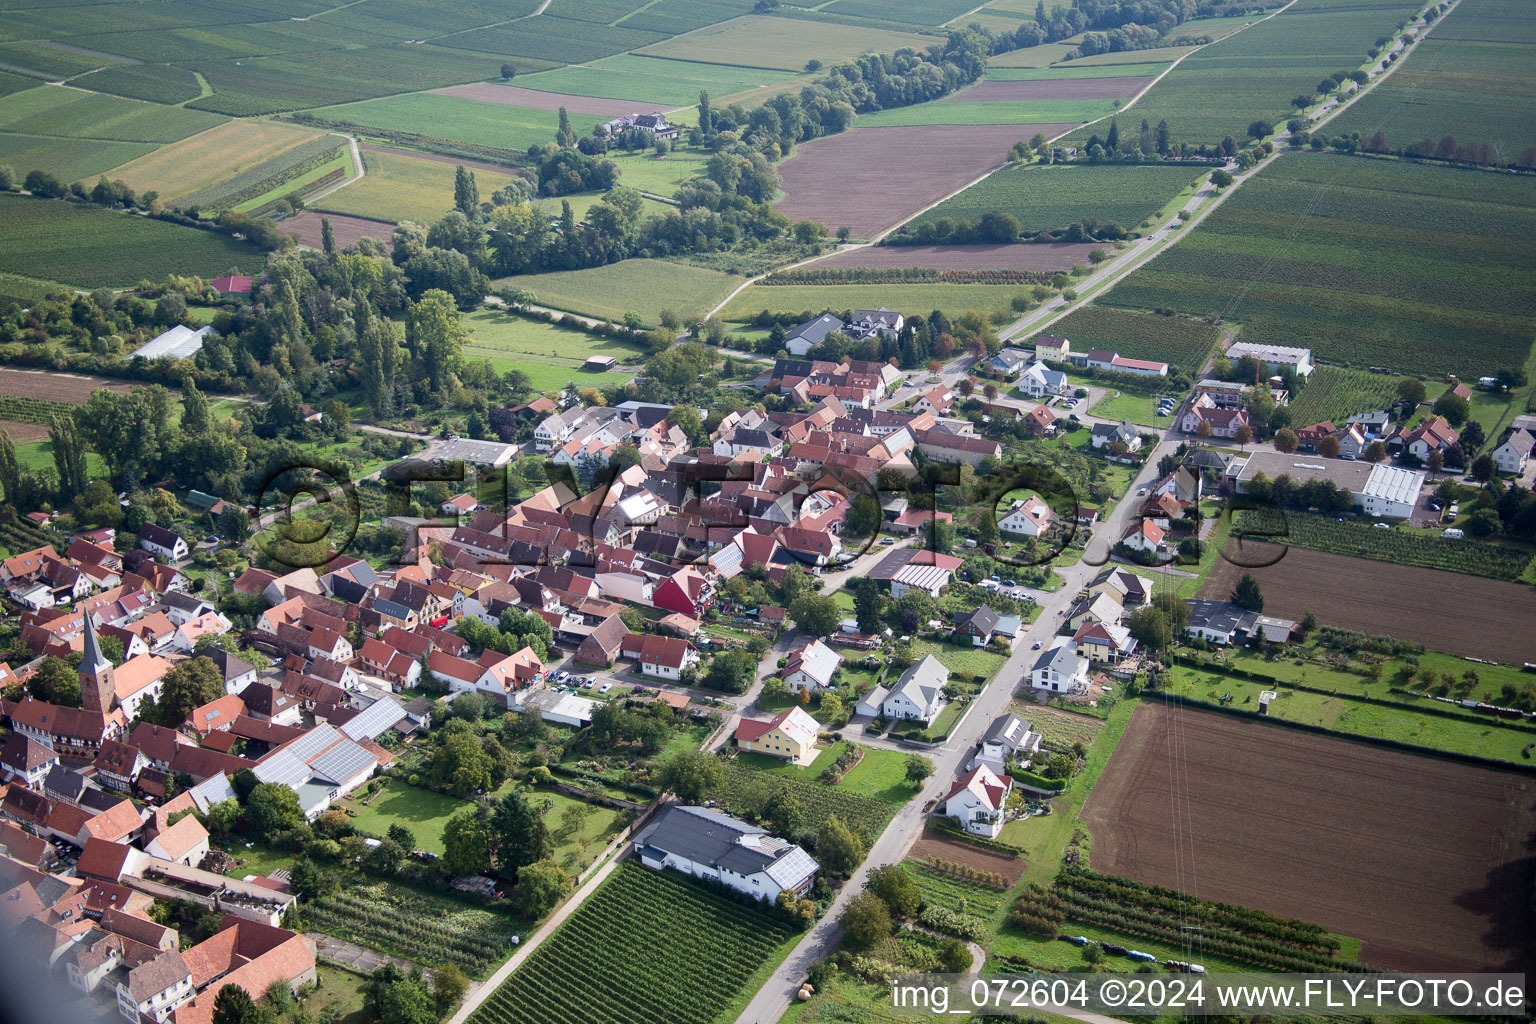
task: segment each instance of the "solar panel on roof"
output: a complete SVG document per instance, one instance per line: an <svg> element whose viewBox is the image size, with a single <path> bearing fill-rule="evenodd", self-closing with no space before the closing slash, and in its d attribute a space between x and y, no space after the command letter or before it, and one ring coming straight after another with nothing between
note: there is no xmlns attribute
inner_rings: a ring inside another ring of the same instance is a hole
<svg viewBox="0 0 1536 1024"><path fill-rule="evenodd" d="M372 768L376 763L374 755L359 745L348 740L344 740L314 760L311 765L315 774L336 784L341 784Z"/></svg>

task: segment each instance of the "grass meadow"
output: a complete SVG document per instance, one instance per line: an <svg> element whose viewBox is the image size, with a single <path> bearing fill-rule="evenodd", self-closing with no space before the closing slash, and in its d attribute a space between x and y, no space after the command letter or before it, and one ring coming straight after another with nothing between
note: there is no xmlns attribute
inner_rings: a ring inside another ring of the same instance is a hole
<svg viewBox="0 0 1536 1024"><path fill-rule="evenodd" d="M621 321L626 312L637 312L648 326L658 324L661 310L671 310L683 317L708 311L740 283L740 278L715 271L652 259L632 259L595 268L519 276L496 280L496 284L532 291L539 305L614 321Z"/></svg>

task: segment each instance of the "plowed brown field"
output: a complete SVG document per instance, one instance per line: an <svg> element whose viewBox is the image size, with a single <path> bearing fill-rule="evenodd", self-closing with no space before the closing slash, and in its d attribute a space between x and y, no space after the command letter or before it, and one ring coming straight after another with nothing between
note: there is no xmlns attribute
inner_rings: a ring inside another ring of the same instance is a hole
<svg viewBox="0 0 1536 1024"><path fill-rule="evenodd" d="M1090 251L1104 247L1097 243L1032 243L924 246L866 246L837 253L815 263L813 267L920 268L947 270L1067 270L1077 264L1087 264Z"/></svg>
<svg viewBox="0 0 1536 1024"><path fill-rule="evenodd" d="M132 385L99 377L43 371L26 371L0 368L0 394L84 405L94 391L105 388L114 391L126 393Z"/></svg>
<svg viewBox="0 0 1536 1024"><path fill-rule="evenodd" d="M1017 882L1028 865L1022 857L1011 857L981 849L977 847L945 837L940 833L926 831L912 847L908 856L924 861L938 859L967 865L980 871L996 873L1005 877L1011 885Z"/></svg>
<svg viewBox="0 0 1536 1024"><path fill-rule="evenodd" d="M1093 869L1312 922L1363 941L1359 958L1374 966L1404 970L1530 970L1533 938L1530 904L1536 859L1536 779L1433 759L1220 715L1147 703L1139 707L1082 813L1093 832L1091 862Z"/></svg>
<svg viewBox="0 0 1536 1024"><path fill-rule="evenodd" d="M1149 77L1092 78L1021 81L985 81L971 88L948 95L940 102L1021 102L1113 98L1128 98L1137 94L1153 79Z"/></svg>
<svg viewBox="0 0 1536 1024"><path fill-rule="evenodd" d="M1220 558L1202 587L1199 596L1225 601L1244 572L1252 572L1261 584L1266 614L1300 620L1310 609L1325 623L1374 635L1388 635L1417 642L1435 650L1515 664L1536 660L1536 588L1480 577L1290 547L1277 564L1261 569L1244 569ZM1246 560L1262 562L1272 556L1249 554Z"/></svg>
<svg viewBox="0 0 1536 1024"><path fill-rule="evenodd" d="M322 219L328 219L331 223L338 247L350 246L365 236L379 240L387 249L392 247L391 236L395 226L389 223L336 214L322 214L307 210L279 222L279 230L284 233L295 233L301 243L317 249L322 246Z"/></svg>
<svg viewBox="0 0 1536 1024"><path fill-rule="evenodd" d="M1073 127L1065 124L989 126L936 126L859 128L801 145L779 168L786 196L774 206L792 219L813 219L833 230L848 225L855 237L868 238L901 222L981 177L985 172L1004 163L1010 146L1039 132L1050 138Z"/></svg>

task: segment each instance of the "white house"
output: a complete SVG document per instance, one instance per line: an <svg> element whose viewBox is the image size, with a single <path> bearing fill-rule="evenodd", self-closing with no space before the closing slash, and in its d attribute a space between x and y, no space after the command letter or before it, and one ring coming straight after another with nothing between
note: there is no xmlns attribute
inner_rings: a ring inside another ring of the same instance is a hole
<svg viewBox="0 0 1536 1024"><path fill-rule="evenodd" d="M767 830L709 808L674 804L661 811L633 840L641 863L654 870L670 868L692 876L711 879L740 892L771 903L784 891L798 896L810 889L820 865L798 845L768 834Z"/></svg>
<svg viewBox="0 0 1536 1024"><path fill-rule="evenodd" d="M1046 531L1054 520L1054 514L1048 505L1038 496L1031 495L1027 498L1013 502L1009 513L997 523L998 530L1003 533L1033 537L1039 537Z"/></svg>
<svg viewBox="0 0 1536 1024"><path fill-rule="evenodd" d="M1166 549L1165 539L1166 535L1164 530L1150 519L1142 519L1133 525L1120 540L1130 550L1152 554L1156 554Z"/></svg>
<svg viewBox="0 0 1536 1024"><path fill-rule="evenodd" d="M154 555L165 558L173 562L186 558L189 550L185 540L178 535L155 524L151 523L143 526L139 533L139 547Z"/></svg>
<svg viewBox="0 0 1536 1024"><path fill-rule="evenodd" d="M875 688L869 691L857 706L857 713L884 718L918 720L929 726L947 704L942 692L949 679L949 672L934 656L930 655L907 669L893 686Z"/></svg>
<svg viewBox="0 0 1536 1024"><path fill-rule="evenodd" d="M862 338L877 334L889 340L896 340L905 325L904 315L882 307L877 310L852 310L851 319L846 331L851 337Z"/></svg>
<svg viewBox="0 0 1536 1024"><path fill-rule="evenodd" d="M823 342L828 334L843 331L844 325L840 319L830 314L824 314L814 320L799 325L784 336L784 349L793 356L803 356Z"/></svg>
<svg viewBox="0 0 1536 1024"><path fill-rule="evenodd" d="M195 816L189 814L168 828L158 832L145 848L146 852L163 860L184 864L189 867L198 867L209 851L209 834Z"/></svg>
<svg viewBox="0 0 1536 1024"><path fill-rule="evenodd" d="M1040 750L1042 737L1031 730L1029 723L1015 714L1009 713L994 720L980 741L976 752L966 766L968 771L984 764L999 776L1005 775L1006 760L1010 757L1026 757Z"/></svg>
<svg viewBox="0 0 1536 1024"><path fill-rule="evenodd" d="M699 661L698 651L690 644L681 638L642 634L631 634L622 641L621 654L635 659L644 675L675 681L680 679L685 670Z"/></svg>
<svg viewBox="0 0 1536 1024"><path fill-rule="evenodd" d="M1019 379L1018 386L1020 391L1031 398L1040 399L1055 397L1069 393L1070 389L1066 372L1051 369L1043 362L1037 361L1024 370Z"/></svg>
<svg viewBox="0 0 1536 1024"><path fill-rule="evenodd" d="M1069 637L1057 637L1050 648L1041 652L1031 669L1030 678L1032 686L1036 689L1059 693L1071 693L1084 692L1087 687L1089 665L1087 660L1078 656Z"/></svg>
<svg viewBox="0 0 1536 1024"><path fill-rule="evenodd" d="M118 982L116 991L119 1013L128 1021L139 1024L143 1018L161 1022L168 1020L175 1009L196 995L191 972L178 950L168 950L132 969L124 980Z"/></svg>
<svg viewBox="0 0 1536 1024"><path fill-rule="evenodd" d="M991 369L1011 379L1016 377L1023 372L1031 360L1030 353L1022 349L1010 348L1003 348L999 353L991 358L989 365Z"/></svg>
<svg viewBox="0 0 1536 1024"><path fill-rule="evenodd" d="M958 821L967 832L995 840L1003 828L1007 800L1012 791L1012 779L1006 775L1000 775L985 764L979 764L958 778L947 795L945 803L945 815Z"/></svg>
<svg viewBox="0 0 1536 1024"><path fill-rule="evenodd" d="M1492 454L1492 459L1500 472L1515 475L1522 474L1528 462L1533 448L1536 444L1536 436L1529 430L1521 429L1513 432Z"/></svg>
<svg viewBox="0 0 1536 1024"><path fill-rule="evenodd" d="M1128 419L1118 424L1096 423L1091 429L1091 445L1095 450L1107 449L1117 441L1122 442L1128 452L1136 452L1143 444L1138 430Z"/></svg>
<svg viewBox="0 0 1536 1024"><path fill-rule="evenodd" d="M805 645L790 651L783 672L783 677L791 692L825 689L831 687L834 674L843 661L843 657L817 638Z"/></svg>
<svg viewBox="0 0 1536 1024"><path fill-rule="evenodd" d="M1259 614L1229 602L1206 600L1193 600L1189 602L1190 616L1184 632L1188 635L1224 646L1231 643L1246 641L1258 626Z"/></svg>

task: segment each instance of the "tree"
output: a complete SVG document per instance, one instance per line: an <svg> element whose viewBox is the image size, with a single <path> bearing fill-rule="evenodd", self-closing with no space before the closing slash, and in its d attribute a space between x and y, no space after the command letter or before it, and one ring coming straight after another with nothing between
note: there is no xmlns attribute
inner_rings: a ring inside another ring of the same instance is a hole
<svg viewBox="0 0 1536 1024"><path fill-rule="evenodd" d="M490 831L498 868L504 877L515 877L521 868L547 858L553 853L553 844L540 812L524 792L512 792L503 797L496 805L490 820Z"/></svg>
<svg viewBox="0 0 1536 1024"><path fill-rule="evenodd" d="M514 79L516 75L516 70L515 66L509 63L502 63L500 70L500 74L503 80L510 81Z"/></svg>
<svg viewBox="0 0 1536 1024"><path fill-rule="evenodd" d="M1242 448L1253 441L1253 429L1246 423L1241 423L1234 429L1233 438Z"/></svg>
<svg viewBox="0 0 1536 1024"><path fill-rule="evenodd" d="M1444 469L1444 456L1442 452L1437 449L1430 451L1427 455L1425 461L1426 468L1432 477L1439 474Z"/></svg>
<svg viewBox="0 0 1536 1024"><path fill-rule="evenodd" d="M73 421L69 416L53 416L50 423L49 437L53 447L53 457L58 474L61 497L67 501L84 491L89 481L87 470L87 451L75 432Z"/></svg>
<svg viewBox="0 0 1536 1024"><path fill-rule="evenodd" d="M1127 617L1125 623L1132 637L1144 646L1156 650L1163 650L1171 645L1173 637L1172 627L1166 614L1156 607L1148 606L1134 609Z"/></svg>
<svg viewBox="0 0 1536 1024"><path fill-rule="evenodd" d="M1454 427L1458 428L1467 421L1470 409L1469 403L1467 399L1448 390L1436 399L1432 407L1433 413L1443 417Z"/></svg>
<svg viewBox="0 0 1536 1024"><path fill-rule="evenodd" d="M228 798L210 805L205 816L205 824L207 831L216 836L225 835L233 832L239 820L240 810L238 802L233 798Z"/></svg>
<svg viewBox="0 0 1536 1024"><path fill-rule="evenodd" d="M337 249L335 234L329 218L322 217L322 249L328 255L334 255Z"/></svg>
<svg viewBox="0 0 1536 1024"><path fill-rule="evenodd" d="M1424 401L1426 396L1426 390L1423 382L1411 377L1405 377L1398 380L1396 387L1396 393L1399 402L1415 407Z"/></svg>
<svg viewBox="0 0 1536 1024"><path fill-rule="evenodd" d="M908 782L915 784L920 784L934 773L934 767L928 759L917 754L912 754L907 756L905 763L905 777Z"/></svg>
<svg viewBox="0 0 1536 1024"><path fill-rule="evenodd" d="M457 812L445 824L442 837L444 849L443 865L450 876L485 874L490 868L490 840L489 815L483 807L470 807Z"/></svg>
<svg viewBox="0 0 1536 1024"><path fill-rule="evenodd" d="M833 873L844 874L852 872L862 860L865 854L864 843L835 815L831 815L825 821L817 836L816 849L823 866Z"/></svg>
<svg viewBox="0 0 1536 1024"><path fill-rule="evenodd" d="M968 972L973 964L973 958L970 950L966 943L956 938L951 937L943 940L940 955L940 964L946 973L961 974Z"/></svg>
<svg viewBox="0 0 1536 1024"><path fill-rule="evenodd" d="M416 977L407 977L389 986L382 997L379 1017L383 1024L437 1024L439 1018L435 1001L424 983Z"/></svg>
<svg viewBox="0 0 1536 1024"><path fill-rule="evenodd" d="M1234 179L1230 173L1223 169L1216 169L1211 172L1210 179L1211 183L1218 189L1223 189L1231 185Z"/></svg>
<svg viewBox="0 0 1536 1024"><path fill-rule="evenodd" d="M1103 147L1108 151L1113 152L1118 149L1119 139L1118 119L1112 117L1111 124Z"/></svg>
<svg viewBox="0 0 1536 1024"><path fill-rule="evenodd" d="M1084 962L1090 966L1095 966L1101 963L1106 959L1106 955L1100 943L1096 942L1090 942L1082 948L1081 955Z"/></svg>
<svg viewBox="0 0 1536 1024"><path fill-rule="evenodd" d="M431 774L434 783L461 795L492 789L492 761L479 739L472 730L462 725L456 725L456 730L446 736L434 751ZM459 699L465 696L480 696L476 694L463 694Z"/></svg>
<svg viewBox="0 0 1536 1024"><path fill-rule="evenodd" d="M1474 479L1481 483L1486 483L1492 479L1495 473L1495 465L1489 454L1485 453L1476 457L1472 462L1470 468L1470 473Z"/></svg>
<svg viewBox="0 0 1536 1024"><path fill-rule="evenodd" d="M698 110L698 126L701 133L707 137L713 134L713 121L709 95L706 90L699 93Z"/></svg>
<svg viewBox="0 0 1536 1024"><path fill-rule="evenodd" d="M843 615L835 600L829 596L806 594L795 601L788 610L789 617L799 629L814 636L821 637L833 635L839 628Z"/></svg>
<svg viewBox="0 0 1536 1024"><path fill-rule="evenodd" d="M850 941L860 948L867 949L871 948L890 936L892 929L891 915L885 903L872 892L864 891L851 899L839 922Z"/></svg>
<svg viewBox="0 0 1536 1024"><path fill-rule="evenodd" d="M680 752L664 762L656 776L656 781L659 788L673 792L680 800L690 804L698 803L719 787L723 778L723 772L717 757L695 749Z"/></svg>
<svg viewBox="0 0 1536 1024"><path fill-rule="evenodd" d="M246 818L260 837L270 840L280 832L298 825L305 820L295 791L286 785L271 783L261 783L254 788L246 802Z"/></svg>
<svg viewBox="0 0 1536 1024"><path fill-rule="evenodd" d="M193 710L224 695L225 691L223 674L210 658L201 656L178 663L165 674L161 690L154 707L154 716L158 724L171 728L179 728Z"/></svg>
<svg viewBox="0 0 1536 1024"><path fill-rule="evenodd" d="M1294 430L1287 427L1276 432L1273 442L1277 450L1283 453L1288 454L1295 452L1298 445L1298 437Z"/></svg>
<svg viewBox="0 0 1536 1024"><path fill-rule="evenodd" d="M451 963L443 963L433 969L432 993L440 1017L446 1017L458 1006L468 988L469 980L461 968Z"/></svg>
<svg viewBox="0 0 1536 1024"><path fill-rule="evenodd" d="M564 871L559 868L553 860L546 858L523 868L519 873L516 888L519 910L529 921L541 919L555 908L569 891L570 883Z"/></svg>
<svg viewBox="0 0 1536 1024"><path fill-rule="evenodd" d="M370 849L365 858L365 863L370 870L382 874L392 874L397 868L405 853L401 846L392 839L386 838L376 846Z"/></svg>
<svg viewBox="0 0 1536 1024"><path fill-rule="evenodd" d="M234 983L229 983L220 988L214 1000L212 1020L214 1024L261 1024L262 1014L244 988Z"/></svg>
<svg viewBox="0 0 1536 1024"><path fill-rule="evenodd" d="M876 868L869 872L865 887L867 892L873 893L883 901L893 917L911 917L917 913L922 903L922 894L905 869L899 864L890 864Z"/></svg>
<svg viewBox="0 0 1536 1024"><path fill-rule="evenodd" d="M750 686L754 678L758 659L750 650L725 650L712 658L703 681L708 688L727 693L744 693Z"/></svg>
<svg viewBox="0 0 1536 1024"><path fill-rule="evenodd" d="M41 660L27 684L27 690L36 699L63 707L80 707L82 702L79 676L75 669L63 659L50 655Z"/></svg>
<svg viewBox="0 0 1536 1024"><path fill-rule="evenodd" d="M575 145L576 138L571 126L569 116L565 106L560 106L558 113L558 125L556 137L556 144L562 148L567 148Z"/></svg>
<svg viewBox="0 0 1536 1024"><path fill-rule="evenodd" d="M479 194L474 172L461 165L457 165L455 173L454 200L454 208L466 217L472 219L479 214Z"/></svg>
<svg viewBox="0 0 1536 1024"><path fill-rule="evenodd" d="M1387 453L1385 445L1381 440L1376 440L1369 443L1362 453L1362 457L1369 463L1378 463L1385 460Z"/></svg>
<svg viewBox="0 0 1536 1024"><path fill-rule="evenodd" d="M444 390L450 379L457 376L462 367L462 349L468 338L467 328L463 325L453 296L439 289L431 289L407 310L406 342L418 365L418 379L425 378L432 393Z"/></svg>
<svg viewBox="0 0 1536 1024"><path fill-rule="evenodd" d="M1230 601L1247 610L1255 612L1262 612L1264 607L1264 601L1258 580L1250 573L1245 573L1240 579L1231 595Z"/></svg>
<svg viewBox="0 0 1536 1024"><path fill-rule="evenodd" d="M1329 435L1322 438L1318 443L1318 451L1320 455L1330 458L1337 458L1340 453L1340 443L1337 437L1333 435Z"/></svg>
<svg viewBox="0 0 1536 1024"><path fill-rule="evenodd" d="M878 500L867 494L862 494L855 497L851 503L843 525L842 533L844 537L855 538L872 537L878 530L884 516Z"/></svg>
<svg viewBox="0 0 1536 1024"><path fill-rule="evenodd" d="M1483 537L1489 536L1500 531L1502 527L1502 523L1495 508L1483 507L1474 510L1468 517L1465 525L1467 532L1474 536Z"/></svg>

